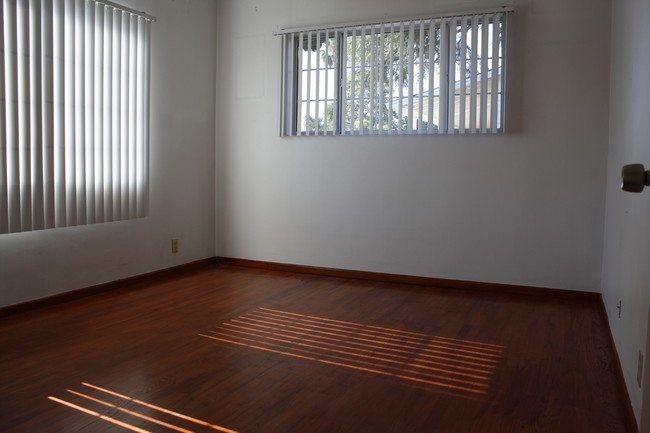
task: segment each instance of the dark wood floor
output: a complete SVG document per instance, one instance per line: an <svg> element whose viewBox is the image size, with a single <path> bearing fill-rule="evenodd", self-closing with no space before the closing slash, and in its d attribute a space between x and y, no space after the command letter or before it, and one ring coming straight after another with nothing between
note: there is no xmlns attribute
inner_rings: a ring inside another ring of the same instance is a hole
<svg viewBox="0 0 650 433"><path fill-rule="evenodd" d="M607 328L598 302L439 289L226 266L213 267L139 284L130 288L0 319L0 432L216 432L428 432L479 433L566 432L631 432L612 357Z"/></svg>

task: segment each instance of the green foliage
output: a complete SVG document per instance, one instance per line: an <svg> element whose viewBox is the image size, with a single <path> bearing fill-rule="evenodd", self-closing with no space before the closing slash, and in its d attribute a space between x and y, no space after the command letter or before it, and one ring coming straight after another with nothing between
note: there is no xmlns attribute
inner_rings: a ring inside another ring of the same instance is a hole
<svg viewBox="0 0 650 433"><path fill-rule="evenodd" d="M424 80L428 78L430 67L430 39L434 38L433 62L438 62L439 44L435 42L439 39L439 31L424 31L422 51L419 27L409 39L409 31L368 35L355 35L346 37L345 41L347 57L345 83L346 104L344 108L344 125L347 130L357 130L363 133L372 130L397 130L400 125L397 112L392 104L394 92L401 86L406 89L415 84L416 80ZM399 59L413 58L412 66ZM361 120L358 116L361 107ZM363 64L364 68L359 67Z"/></svg>

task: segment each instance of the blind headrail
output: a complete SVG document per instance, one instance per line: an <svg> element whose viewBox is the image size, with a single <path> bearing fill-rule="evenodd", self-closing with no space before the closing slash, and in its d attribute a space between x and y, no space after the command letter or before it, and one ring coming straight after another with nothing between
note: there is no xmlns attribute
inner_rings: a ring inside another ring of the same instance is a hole
<svg viewBox="0 0 650 433"><path fill-rule="evenodd" d="M416 16L392 18L387 18L364 21L322 25L316 25L297 28L283 28L274 32L275 37L287 34L309 31L321 31L346 28L367 26L374 25L379 25L397 22L418 21L425 20L469 16L484 14L504 13L515 12L513 7L504 6L499 8L457 12L444 13L440 14L431 14Z"/></svg>
<svg viewBox="0 0 650 433"><path fill-rule="evenodd" d="M144 12L133 9L113 2L108 0L89 0L96 3L103 4L107 5L126 12L142 17L153 22L157 21L155 17Z"/></svg>

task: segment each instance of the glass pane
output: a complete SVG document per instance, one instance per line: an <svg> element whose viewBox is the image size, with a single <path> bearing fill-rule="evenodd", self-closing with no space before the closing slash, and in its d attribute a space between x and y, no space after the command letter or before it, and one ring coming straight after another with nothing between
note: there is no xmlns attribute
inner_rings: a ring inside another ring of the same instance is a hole
<svg viewBox="0 0 650 433"><path fill-rule="evenodd" d="M411 129L417 130L421 123L425 133L429 127L429 110L438 111L438 99L436 95L440 77L439 52L439 29L430 30L429 22L421 24L419 22L396 24L366 28L350 30L345 39L347 58L345 64L345 88L346 104L344 108L344 131L351 133L394 133ZM421 29L424 29L424 35L420 35ZM433 59L429 58L433 52Z"/></svg>
<svg viewBox="0 0 650 433"><path fill-rule="evenodd" d="M306 35L303 40L302 49L298 54L300 63L298 114L298 132L303 134L330 133L336 130L335 118L336 106L336 87L337 83L336 70L336 52L337 46L336 37L331 31L329 35L322 33L319 38L316 34Z"/></svg>

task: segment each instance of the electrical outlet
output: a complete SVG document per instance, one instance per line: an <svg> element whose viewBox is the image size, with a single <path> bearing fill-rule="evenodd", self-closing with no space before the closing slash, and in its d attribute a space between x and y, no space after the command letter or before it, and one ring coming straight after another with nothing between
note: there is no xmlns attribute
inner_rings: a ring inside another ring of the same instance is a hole
<svg viewBox="0 0 650 433"><path fill-rule="evenodd" d="M637 383L639 387L642 387L643 365L644 367L644 357L643 352L639 351L638 359L637 374Z"/></svg>
<svg viewBox="0 0 650 433"><path fill-rule="evenodd" d="M178 239L172 239L171 242L171 252L174 253L178 253L179 249L178 243Z"/></svg>

